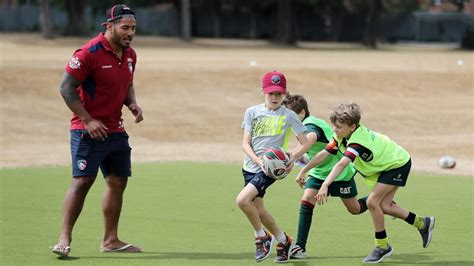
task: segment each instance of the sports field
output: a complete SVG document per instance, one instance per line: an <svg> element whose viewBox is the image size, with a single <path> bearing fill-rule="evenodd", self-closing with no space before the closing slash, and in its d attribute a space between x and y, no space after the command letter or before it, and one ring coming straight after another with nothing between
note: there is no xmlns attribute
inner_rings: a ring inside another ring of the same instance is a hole
<svg viewBox="0 0 474 266"><path fill-rule="evenodd" d="M82 214L75 228L71 255L66 265L230 265L242 265L255 264L253 257L255 250L252 230L243 214L236 208L235 198L242 185L239 165L180 162L182 163L157 163L137 164L134 169L135 178L130 180L122 214L120 235L125 240L142 246L146 252L139 254L120 254L100 253L99 249L102 233L102 217L100 205L104 184L102 179L98 178L90 193ZM417 231L403 221L386 218L387 229L394 252L383 264L468 265L473 263L473 214L472 177L462 176L429 176L411 175L406 188L400 190L396 199L398 203L420 214L435 215L437 221L430 247L426 249L421 248L421 239ZM0 169L1 179L1 265L65 265L65 261L57 259L48 249L57 241L60 225L62 200L69 183L69 167L46 167L42 168ZM290 260L294 265L359 265L373 245L373 230L369 212L359 216L348 215L338 198L330 198L328 204L315 210L313 225L308 242L308 260ZM293 236L296 232L298 207L301 189L293 182L293 174L273 186L266 197L266 205L283 228ZM359 177L357 181L361 195L367 192ZM271 257L260 264L270 265L276 254L274 250Z"/></svg>
<svg viewBox="0 0 474 266"><path fill-rule="evenodd" d="M306 95L312 114L327 120L330 108L341 102L356 101L362 106L364 124L377 131L386 134L406 148L413 157L413 171L406 188L400 190L395 200L408 209L423 215L435 215L437 220L431 247L423 250L418 232L403 222L387 218L387 230L395 252L384 264L466 265L474 263L473 247L474 107L474 53L436 45L411 45L381 46L380 50L372 51L356 45L306 45L300 48L281 47L263 42L197 40L189 45L174 39L138 37L133 41L138 57L135 85L138 101L144 111L145 122L135 125L130 114L125 111L125 127L131 136L133 175L126 192L120 227L123 240L139 245L147 252L140 254L105 254L99 252L102 230L101 197L104 186L102 178L98 178L90 193L74 231L71 257L67 262L56 259L48 248L57 242L60 227L62 200L70 182L70 163L68 130L70 113L59 94L59 84L65 65L75 49L88 40L83 38L43 40L36 34L0 34L0 265L48 265L64 263L80 265L175 265L197 264L202 265L255 264L252 228L235 204L235 197L242 187L241 162L243 155L241 146L243 113L248 106L264 102L259 90L261 75L276 68L287 75L289 92ZM370 215L350 216L337 199L331 199L328 205L316 210L308 247L309 260L289 262L304 265L359 265L373 245L373 230ZM301 192L290 176L272 187L266 196L266 205L284 229L294 236ZM444 170L438 167L437 160L444 154L453 155L457 162L456 169ZM367 193L364 185L358 180L360 194ZM272 264L273 257L261 264Z"/></svg>
<svg viewBox="0 0 474 266"><path fill-rule="evenodd" d="M330 109L341 102L354 101L360 104L363 114L362 122L373 130L386 134L406 148L412 156L415 171L445 175L473 175L474 117L474 53L444 46L418 45L383 46L377 51L368 50L356 45L327 44L294 48L281 47L258 41L197 40L191 44L184 44L178 40L137 36L133 43L139 59L134 82L138 101L144 111L145 122L134 126L131 114L125 110L125 127L130 134L134 161L174 161L178 160L240 163L242 159L241 138L241 125L245 108L263 102L263 96L260 92L260 78L268 71L278 69L287 75L289 92L306 95L312 114L327 120ZM59 94L59 85L65 65L75 50L88 40L83 38L44 40L37 35L25 34L0 34L1 58L0 62L1 132L0 167L14 167L44 165L69 165L68 130L70 113ZM441 171L436 163L443 154L453 155L458 166L452 171Z"/></svg>

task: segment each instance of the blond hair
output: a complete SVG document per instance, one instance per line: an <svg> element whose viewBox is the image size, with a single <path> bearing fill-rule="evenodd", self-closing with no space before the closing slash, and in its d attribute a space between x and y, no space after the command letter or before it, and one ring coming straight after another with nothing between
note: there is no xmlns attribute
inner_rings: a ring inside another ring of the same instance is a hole
<svg viewBox="0 0 474 266"><path fill-rule="evenodd" d="M359 125L359 124L361 117L361 111L360 106L356 103L351 102L353 103L342 103L337 106L333 108L332 112L330 114L330 119L333 124L336 122L347 125L351 126L352 125Z"/></svg>

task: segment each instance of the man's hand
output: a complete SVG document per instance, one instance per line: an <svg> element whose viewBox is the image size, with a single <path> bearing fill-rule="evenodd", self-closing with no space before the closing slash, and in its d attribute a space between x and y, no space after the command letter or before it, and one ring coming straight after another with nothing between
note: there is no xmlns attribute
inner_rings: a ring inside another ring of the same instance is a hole
<svg viewBox="0 0 474 266"><path fill-rule="evenodd" d="M135 117L135 123L139 123L139 122L143 121L143 113L140 107L136 104L132 104L128 105L128 107L129 109Z"/></svg>
<svg viewBox="0 0 474 266"><path fill-rule="evenodd" d="M107 136L107 132L108 128L101 122L97 120L91 118L91 119L83 121L84 122L84 126L88 133L91 137L92 138L96 140L100 140L104 141Z"/></svg>

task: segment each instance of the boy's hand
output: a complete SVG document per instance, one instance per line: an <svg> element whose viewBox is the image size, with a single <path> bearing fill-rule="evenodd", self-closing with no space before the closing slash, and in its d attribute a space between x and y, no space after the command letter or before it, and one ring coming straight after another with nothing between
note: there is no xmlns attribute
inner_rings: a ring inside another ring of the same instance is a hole
<svg viewBox="0 0 474 266"><path fill-rule="evenodd" d="M316 201L316 202L318 205L322 205L327 202L327 197L328 189L327 187L323 185L319 190L316 196L315 195Z"/></svg>
<svg viewBox="0 0 474 266"><path fill-rule="evenodd" d="M294 165L294 158L292 158L292 155L288 153L287 154L287 155L289 159L287 163L286 164L287 171L288 175L292 170Z"/></svg>
<svg viewBox="0 0 474 266"><path fill-rule="evenodd" d="M300 171L297 176L295 180L301 188L304 188L305 184L306 186L306 181L305 174Z"/></svg>
<svg viewBox="0 0 474 266"><path fill-rule="evenodd" d="M264 174L268 176L268 174L266 170L265 171L264 163L262 159L263 158L258 158L258 164L263 172L264 172Z"/></svg>

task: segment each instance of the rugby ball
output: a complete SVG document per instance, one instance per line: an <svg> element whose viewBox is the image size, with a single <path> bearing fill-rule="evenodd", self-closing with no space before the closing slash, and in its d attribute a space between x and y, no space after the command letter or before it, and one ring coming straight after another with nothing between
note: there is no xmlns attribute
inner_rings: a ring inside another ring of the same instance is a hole
<svg viewBox="0 0 474 266"><path fill-rule="evenodd" d="M456 166L456 162L454 158L448 155L444 155L439 159L438 163L441 168L450 169L454 168Z"/></svg>
<svg viewBox="0 0 474 266"><path fill-rule="evenodd" d="M271 147L266 149L262 157L263 161L263 167L268 176L276 180L280 180L286 177L289 173L287 166L289 159L288 154L280 147Z"/></svg>

